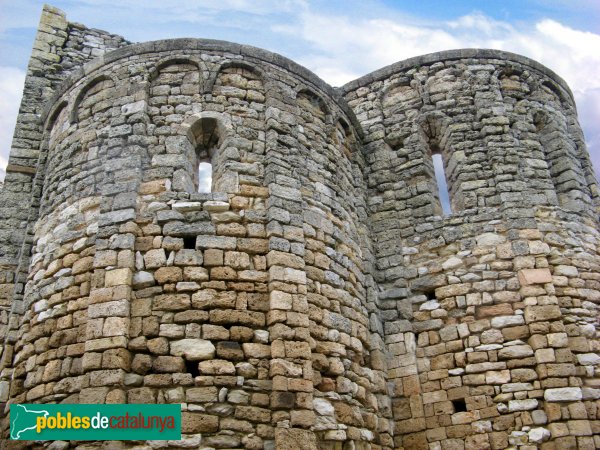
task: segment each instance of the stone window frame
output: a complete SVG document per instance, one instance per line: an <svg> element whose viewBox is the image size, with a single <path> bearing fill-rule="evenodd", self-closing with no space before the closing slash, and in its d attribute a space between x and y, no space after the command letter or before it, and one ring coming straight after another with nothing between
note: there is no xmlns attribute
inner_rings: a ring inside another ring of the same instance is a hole
<svg viewBox="0 0 600 450"><path fill-rule="evenodd" d="M222 142L222 133L219 129L219 125L217 119L209 117L205 117L195 121L190 128L190 133L192 137L192 144L194 147L194 153L195 159L192 164L194 184L194 189L200 193L200 165L204 163L210 164L211 176L211 185L208 192L213 192L213 185L212 181L214 172L213 169L213 161L220 149Z"/></svg>
<svg viewBox="0 0 600 450"><path fill-rule="evenodd" d="M198 167L201 162L209 160L212 166L212 174L211 193L223 192L230 194L235 194L239 192L239 178L237 172L229 169L225 160L219 161L218 158L229 145L233 134L233 128L230 118L225 114L212 111L205 111L188 116L178 127L174 136L176 140L175 145L179 145L183 152L192 158L187 175L190 179L189 185L193 186L192 192L197 193L199 180L197 180ZM207 120L214 121L218 136L215 148L211 151L207 148L208 158L200 158L197 152L199 147L197 126ZM188 191L192 190L188 187Z"/></svg>
<svg viewBox="0 0 600 450"><path fill-rule="evenodd" d="M431 169L432 181L435 186L434 195L438 202L437 207L441 216L448 217L462 211L457 201L457 189L451 181L449 176L448 167L450 156L450 151L445 144L444 136L451 120L445 114L437 112L432 112L420 116L417 120L419 139L421 143L427 149L424 153L424 157L428 156ZM446 181L446 187L450 211L444 213L442 203L442 186L438 183L435 169L433 156L437 154L441 155L443 174Z"/></svg>

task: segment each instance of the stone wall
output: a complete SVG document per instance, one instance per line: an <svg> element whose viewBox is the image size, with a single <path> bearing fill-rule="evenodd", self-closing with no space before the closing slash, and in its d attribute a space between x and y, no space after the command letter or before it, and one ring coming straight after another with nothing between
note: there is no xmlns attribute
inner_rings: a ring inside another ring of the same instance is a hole
<svg viewBox="0 0 600 450"><path fill-rule="evenodd" d="M573 99L564 82L544 68L519 56L499 52L467 50L430 55L391 66L344 86L345 95L363 128L367 160L371 163L364 172L368 188L369 218L376 259L380 309L387 347L396 431L395 446L409 448L502 448L518 445L579 448L592 448L599 386L596 363L599 346L595 329L598 323L598 263L597 185L577 127ZM454 214L443 217L431 160L434 152L442 154ZM551 435L552 443L542 444Z"/></svg>
<svg viewBox="0 0 600 450"><path fill-rule="evenodd" d="M48 101L66 77L84 63L129 43L122 38L100 30L89 29L75 23L68 23L64 12L45 4L43 9L27 71L22 99L5 176L5 185L0 194L0 334L8 343L15 338L8 328L8 318L11 311L17 315L23 312L21 302L31 251L31 226L37 218L47 143L43 142L43 125L40 120ZM10 353L3 353L2 358L11 358ZM19 324L15 322L9 327L15 329Z"/></svg>
<svg viewBox="0 0 600 450"><path fill-rule="evenodd" d="M41 116L19 116L17 131L36 128L24 151L14 150L3 192L3 308L0 323L4 340L0 378L0 401L12 403L181 403L184 440L167 443L170 448L407 448L600 448L597 411L600 395L598 323L599 284L598 190L576 117L570 90L558 76L531 60L503 52L468 50L429 55L384 68L335 90L304 68L276 54L227 42L187 39L131 44L118 37L67 22L63 13L46 6L32 56L23 105ZM434 152L442 154L454 214L443 217L431 159ZM212 162L212 193L198 193L198 163ZM155 443L112 443L120 448L154 448ZM28 94L27 85L47 85L43 96ZM56 76L35 71L39 61ZM36 444L6 442L15 449ZM63 448L89 448L74 441ZM1 423L6 437L8 416Z"/></svg>

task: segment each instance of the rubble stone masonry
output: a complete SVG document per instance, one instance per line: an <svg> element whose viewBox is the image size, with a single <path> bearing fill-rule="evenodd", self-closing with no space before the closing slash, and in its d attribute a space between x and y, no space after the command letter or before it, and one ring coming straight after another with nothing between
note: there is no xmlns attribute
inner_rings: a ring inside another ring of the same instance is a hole
<svg viewBox="0 0 600 450"><path fill-rule="evenodd" d="M183 440L144 442L3 442L6 448L90 449L229 448L262 449L600 449L600 272L599 191L567 84L553 72L528 58L500 51L471 49L441 52L399 62L335 89L306 69L275 53L222 41L180 39L131 44L123 38L67 21L64 13L46 5L34 44L4 186L0 192L0 390L2 438L8 438L8 409L14 403L181 403ZM443 215L431 157L441 153L453 212ZM212 193L198 193L198 163L212 162Z"/></svg>

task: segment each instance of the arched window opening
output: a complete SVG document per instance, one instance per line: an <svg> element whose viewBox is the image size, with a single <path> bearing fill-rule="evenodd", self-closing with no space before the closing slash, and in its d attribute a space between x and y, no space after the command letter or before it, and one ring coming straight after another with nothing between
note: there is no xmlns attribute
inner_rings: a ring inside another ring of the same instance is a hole
<svg viewBox="0 0 600 450"><path fill-rule="evenodd" d="M191 129L195 148L193 165L194 171L194 185L197 192L206 193L212 192L213 182L213 158L216 154L221 142L217 120L213 118L202 118L195 123Z"/></svg>

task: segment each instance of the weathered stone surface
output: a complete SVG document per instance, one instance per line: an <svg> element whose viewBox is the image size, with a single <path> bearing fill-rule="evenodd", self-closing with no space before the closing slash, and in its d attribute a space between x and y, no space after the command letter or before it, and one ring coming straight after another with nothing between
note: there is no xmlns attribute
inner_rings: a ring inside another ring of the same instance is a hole
<svg viewBox="0 0 600 450"><path fill-rule="evenodd" d="M537 428L532 428L528 433L530 443L539 444L546 441L551 438L551 432L544 428L539 427Z"/></svg>
<svg viewBox="0 0 600 450"><path fill-rule="evenodd" d="M544 305L542 306L530 306L525 309L525 319L527 323L541 321L545 321L559 318L561 314L559 307L556 305Z"/></svg>
<svg viewBox="0 0 600 450"><path fill-rule="evenodd" d="M486 372L486 384L503 384L507 383L511 380L510 371L506 370L500 371L494 371Z"/></svg>
<svg viewBox="0 0 600 450"><path fill-rule="evenodd" d="M106 272L106 281L105 279L106 286L130 285L132 281L132 274L131 270L127 268L117 269Z"/></svg>
<svg viewBox="0 0 600 450"><path fill-rule="evenodd" d="M512 315L514 316L505 316L493 317L491 320L491 325L495 328L501 329L507 327L518 325L521 325L525 323L523 316Z"/></svg>
<svg viewBox="0 0 600 450"><path fill-rule="evenodd" d="M182 356L186 359L192 361L206 360L215 357L216 349L211 341L200 339L181 339L170 343L170 354L177 356Z"/></svg>
<svg viewBox="0 0 600 450"><path fill-rule="evenodd" d="M321 415L328 416L334 416L334 408L332 404L328 400L319 398L315 398L313 401L313 405L316 412Z"/></svg>
<svg viewBox="0 0 600 450"><path fill-rule="evenodd" d="M535 399L524 399L522 400L510 400L508 405L508 409L510 412L521 411L526 411L536 409L538 406L538 401Z"/></svg>
<svg viewBox="0 0 600 450"><path fill-rule="evenodd" d="M534 353L532 348L528 345L515 345L511 346L507 346L498 351L498 356L500 359L504 359L523 358L528 356L532 356Z"/></svg>
<svg viewBox="0 0 600 450"><path fill-rule="evenodd" d="M489 317L496 318L499 316L505 316L509 315L513 313L513 309L511 305L506 303L502 303L497 305L481 306L477 307L476 314L477 318L482 318Z"/></svg>
<svg viewBox="0 0 600 450"><path fill-rule="evenodd" d="M518 274L519 280L522 286L534 284L539 284L548 283L552 282L552 276L549 269L545 268L541 269L524 269L519 271Z"/></svg>
<svg viewBox="0 0 600 450"><path fill-rule="evenodd" d="M587 353L585 354L577 354L577 359L581 365L584 365L595 366L600 364L600 355L595 353Z"/></svg>
<svg viewBox="0 0 600 450"><path fill-rule="evenodd" d="M210 360L206 361L199 362L199 367L200 373L204 374L225 375L230 375L235 374L235 368L232 362L223 360Z"/></svg>
<svg viewBox="0 0 600 450"><path fill-rule="evenodd" d="M556 388L546 389L544 392L544 398L546 401L553 402L574 401L581 400L582 396L582 392L581 388L577 387L567 387L565 388Z"/></svg>
<svg viewBox="0 0 600 450"><path fill-rule="evenodd" d="M275 443L277 449L286 450L315 450L318 448L316 438L312 431L293 428L277 428L275 431Z"/></svg>
<svg viewBox="0 0 600 450"><path fill-rule="evenodd" d="M209 433L217 431L219 422L217 417L212 415L189 412L182 412L181 423L181 429L182 433Z"/></svg>
<svg viewBox="0 0 600 450"><path fill-rule="evenodd" d="M151 286L155 284L154 276L150 273L145 271L139 271L141 272L136 272L133 276L132 286L135 288L143 288Z"/></svg>
<svg viewBox="0 0 600 450"><path fill-rule="evenodd" d="M203 206L201 202L177 202L172 205L173 210L180 212L196 211L201 210L202 210L202 206Z"/></svg>

